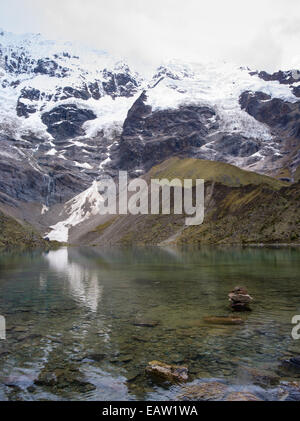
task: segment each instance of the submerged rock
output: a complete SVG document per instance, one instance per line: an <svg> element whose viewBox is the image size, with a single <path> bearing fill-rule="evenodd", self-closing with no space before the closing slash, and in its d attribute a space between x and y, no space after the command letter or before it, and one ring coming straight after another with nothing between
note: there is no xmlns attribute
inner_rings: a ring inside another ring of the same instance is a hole
<svg viewBox="0 0 300 421"><path fill-rule="evenodd" d="M36 385L43 386L53 386L58 383L58 379L55 373L49 372L41 372L39 376L34 382Z"/></svg>
<svg viewBox="0 0 300 421"><path fill-rule="evenodd" d="M159 323L158 321L150 320L137 320L132 324L135 326L142 327L146 327L153 328L159 325Z"/></svg>
<svg viewBox="0 0 300 421"><path fill-rule="evenodd" d="M246 288L242 287L233 288L235 289L228 294L231 307L234 311L251 311L249 305L253 299L248 293Z"/></svg>
<svg viewBox="0 0 300 421"><path fill-rule="evenodd" d="M290 363L299 368L300 370L300 357L293 357L290 359Z"/></svg>
<svg viewBox="0 0 300 421"><path fill-rule="evenodd" d="M218 401L224 399L227 387L223 384L219 382L206 382L208 383L203 383L196 385L186 386L178 397L177 396L178 400L199 401Z"/></svg>
<svg viewBox="0 0 300 421"><path fill-rule="evenodd" d="M188 368L183 366L172 365L166 364L162 362L156 361L151 361L146 368L146 373L152 377L157 378L168 381L172 383L176 383L185 382L188 380Z"/></svg>
<svg viewBox="0 0 300 421"><path fill-rule="evenodd" d="M88 354L84 359L92 360L96 362L101 362L104 358L105 360L106 355L101 353L91 353L93 354Z"/></svg>
<svg viewBox="0 0 300 421"><path fill-rule="evenodd" d="M282 365L283 367L296 372L299 373L300 373L300 357L298 356L296 357L291 357L290 359L284 360L283 359Z"/></svg>
<svg viewBox="0 0 300 421"><path fill-rule="evenodd" d="M285 400L292 401L300 401L300 383L296 381L289 381L291 382L283 381L285 382L281 382L280 386L277 390L277 400L282 401L287 401Z"/></svg>
<svg viewBox="0 0 300 421"><path fill-rule="evenodd" d="M241 367L242 372L242 376L246 377L247 378L256 385L263 387L267 387L276 385L280 382L280 377L277 375L271 372L264 370L257 369L252 367L248 367L244 366L246 367Z"/></svg>
<svg viewBox="0 0 300 421"><path fill-rule="evenodd" d="M260 401L262 400L255 395L249 392L233 392L228 395L227 395L225 400L228 401Z"/></svg>
<svg viewBox="0 0 300 421"><path fill-rule="evenodd" d="M243 320L239 318L229 317L205 317L204 320L205 323L223 325L238 325L244 323L244 321Z"/></svg>
<svg viewBox="0 0 300 421"><path fill-rule="evenodd" d="M71 368L69 369L56 369L53 371L48 371L47 369L43 369L40 373L38 378L34 382L35 385L40 386L54 387L57 389L63 389L67 387L71 387L81 392L86 392L97 388L92 384L86 381L78 370Z"/></svg>

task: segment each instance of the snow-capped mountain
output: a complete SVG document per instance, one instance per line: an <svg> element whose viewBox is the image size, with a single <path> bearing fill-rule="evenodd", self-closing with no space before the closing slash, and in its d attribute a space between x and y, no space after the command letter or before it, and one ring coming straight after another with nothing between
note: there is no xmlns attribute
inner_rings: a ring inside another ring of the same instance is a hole
<svg viewBox="0 0 300 421"><path fill-rule="evenodd" d="M36 34L16 35L0 30L0 201L13 207L22 202L35 202L41 205L42 213L47 213L50 206L68 201L91 187L92 183L107 173L114 176L119 169L127 169L132 176L140 175L156 164L173 155L222 161L262 173L278 175L283 167L287 177L293 178L293 173L300 164L299 140L300 134L300 71L278 72L272 75L225 63L202 64L173 61L163 64L149 77L130 68L124 60L117 59L102 51L89 50L79 45L49 41Z"/></svg>
<svg viewBox="0 0 300 421"><path fill-rule="evenodd" d="M5 173L1 175L2 186L1 193L17 199L37 201L46 205L64 201L88 187L101 172L111 153L118 144L123 122L140 89L142 81L124 62L118 61L101 51L89 51L69 43L62 44L44 40L40 35L30 35L18 36L0 30L0 128L2 164L5 168Z"/></svg>

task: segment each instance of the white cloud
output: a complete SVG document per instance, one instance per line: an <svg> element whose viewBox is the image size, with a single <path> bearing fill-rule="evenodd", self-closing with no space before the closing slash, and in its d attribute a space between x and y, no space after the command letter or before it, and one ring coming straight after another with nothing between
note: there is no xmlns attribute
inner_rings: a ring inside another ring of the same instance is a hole
<svg viewBox="0 0 300 421"><path fill-rule="evenodd" d="M126 56L140 66L156 65L162 60L176 57L201 61L223 59L235 61L239 64L270 70L295 66L300 61L297 53L300 28L300 0L253 0L249 2L238 0L217 0L209 2L205 0L51 0L0 0L0 24L4 29L16 32L40 32L49 38L57 38L80 41L100 49L105 49L116 55Z"/></svg>

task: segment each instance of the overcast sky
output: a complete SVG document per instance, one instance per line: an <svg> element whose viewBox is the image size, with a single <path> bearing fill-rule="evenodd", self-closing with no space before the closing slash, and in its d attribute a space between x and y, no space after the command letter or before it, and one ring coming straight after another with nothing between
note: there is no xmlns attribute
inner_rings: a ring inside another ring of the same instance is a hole
<svg viewBox="0 0 300 421"><path fill-rule="evenodd" d="M163 60L174 58L201 61L224 59L259 69L274 70L300 67L300 0L151 0L0 0L0 26L5 30L18 33L31 32L39 32L49 39L75 40L129 59L140 66L156 65Z"/></svg>

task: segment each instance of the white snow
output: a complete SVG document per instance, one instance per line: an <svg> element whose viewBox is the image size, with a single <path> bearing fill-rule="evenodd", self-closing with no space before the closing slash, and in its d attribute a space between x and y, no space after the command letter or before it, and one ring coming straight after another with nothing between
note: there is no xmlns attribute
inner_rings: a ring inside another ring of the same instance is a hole
<svg viewBox="0 0 300 421"><path fill-rule="evenodd" d="M69 229L79 224L85 220L98 213L99 209L100 203L104 201L101 195L98 191L98 182L95 180L90 188L81 193L69 201L64 205L64 212L68 215L67 219L63 220L50 227L51 231L44 237L48 237L52 241L67 242L69 235Z"/></svg>
<svg viewBox="0 0 300 421"><path fill-rule="evenodd" d="M95 114L98 118L86 122L83 127L85 129L87 137L95 137L97 133L103 130L105 136L109 137L114 134L114 131L121 132L123 123L129 110L140 94L140 91L138 94L130 98L120 97L113 99L109 96L105 96L99 99L98 101L91 99L85 103Z"/></svg>
<svg viewBox="0 0 300 421"><path fill-rule="evenodd" d="M91 169L93 168L90 164L86 163L80 163L76 161L74 161L75 166L86 169Z"/></svg>
<svg viewBox="0 0 300 421"><path fill-rule="evenodd" d="M51 156L56 155L57 151L55 148L53 148L47 152L46 151L46 155L50 155Z"/></svg>
<svg viewBox="0 0 300 421"><path fill-rule="evenodd" d="M33 68L17 76L20 83L16 88L9 85L16 80L16 76L1 69L0 77L8 81L4 87L0 83L0 132L19 138L33 134L48 141L52 139L41 120L41 114L63 104L74 104L78 107L92 110L97 118L84 123L87 138L95 137L101 130L108 137L121 130L129 109L143 90L147 90L148 102L154 110L174 108L186 104L208 105L216 110L221 120L221 129L230 132L238 131L245 136L267 140L271 138L270 130L240 109L239 96L244 90L261 91L274 97L293 102L298 101L288 85L282 85L276 81L267 82L256 76L251 76L248 69L239 67L229 63L185 63L175 60L165 63L159 70L163 73L149 82L146 73L143 77L134 72L130 73L140 82L140 89L134 97L120 97L112 98L103 92L101 82L105 80L103 70L131 72L124 61L118 61L112 56L101 50L92 50L79 44L45 40L40 34L30 34L20 35L4 32L0 37L1 47L8 56L24 54L33 60L49 58L67 70L66 77L54 77L34 73ZM87 86L90 82L99 84L101 97L98 101L92 98L86 100L72 98L56 101L54 97L67 86L77 89ZM27 118L17 116L16 111L17 100L23 87L38 89L42 94L38 100L21 99L23 103L32 104L38 111ZM294 77L299 78L300 74L293 70Z"/></svg>
<svg viewBox="0 0 300 421"><path fill-rule="evenodd" d="M46 40L39 34L25 34L21 35L0 31L0 47L9 60L14 58L13 54L17 57L24 55L32 61L32 66L27 72L16 75L4 71L4 59L0 59L0 79L6 79L5 88L0 82L0 118L1 124L0 131L11 134L19 139L23 135L35 134L48 139L52 138L46 131L46 127L41 120L41 114L59 105L67 103L75 104L79 107L94 109L98 118L91 126L87 126L87 136L95 136L99 130L109 131L110 126L115 126L119 130L131 103L130 99L125 98L117 99L116 103L109 97L108 101L103 97L104 93L101 82L105 80L103 70L106 69L111 72L130 71L125 62L114 57L101 50L90 49L78 43L70 43ZM56 102L54 96L62 94L63 88L67 86L77 89L88 86L89 82L98 84L102 98L98 101L91 99L87 101L72 98ZM26 118L17 116L16 111L17 100L23 88L32 88L37 89L42 93L38 100L21 99L22 103L34 106L37 112ZM53 77L48 75L33 73L37 60L46 58L52 60L67 71L63 77ZM20 83L16 88L9 85L16 79ZM140 79L136 73L131 73L135 78Z"/></svg>
<svg viewBox="0 0 300 421"><path fill-rule="evenodd" d="M49 209L46 205L42 205L41 215L42 213L42 215L49 211Z"/></svg>
<svg viewBox="0 0 300 421"><path fill-rule="evenodd" d="M100 163L99 168L102 169L103 169L106 164L111 161L111 159L109 155L107 158Z"/></svg>
<svg viewBox="0 0 300 421"><path fill-rule="evenodd" d="M214 108L221 119L221 130L228 132L233 132L237 131L247 137L252 137L267 140L271 139L271 135L268 127L256 120L240 108L239 99L242 92L247 91L261 91L269 95L273 98L278 98L292 102L299 100L293 94L288 85L283 85L276 81L267 82L261 79L257 76L251 76L248 71L232 64L225 63L205 64L193 63L189 65L176 61L172 61L165 66L172 77L168 76L164 77L155 87L146 92L147 102L154 110L169 109L173 109L185 104L206 105Z"/></svg>

